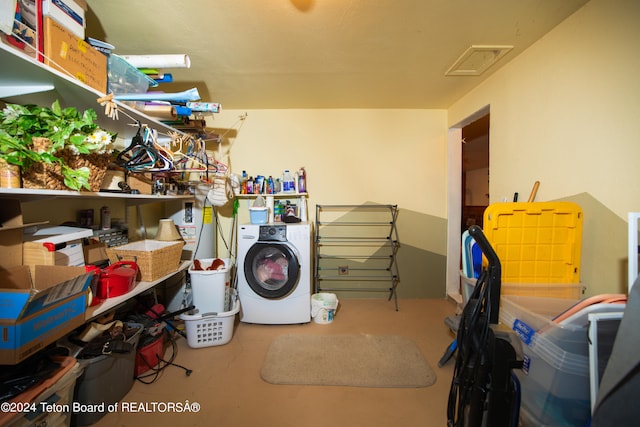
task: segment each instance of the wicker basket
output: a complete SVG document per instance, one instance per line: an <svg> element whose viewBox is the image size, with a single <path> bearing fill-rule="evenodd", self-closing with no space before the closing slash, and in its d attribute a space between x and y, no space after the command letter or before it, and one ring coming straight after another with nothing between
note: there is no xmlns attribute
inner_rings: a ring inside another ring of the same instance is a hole
<svg viewBox="0 0 640 427"><path fill-rule="evenodd" d="M139 280L149 282L154 281L176 271L179 267L182 251L184 245L184 241L171 241L143 240L124 245L106 248L107 254L111 263L114 263L123 260L135 261L139 268L141 276Z"/></svg>
<svg viewBox="0 0 640 427"><path fill-rule="evenodd" d="M89 168L90 172L89 181L90 191L95 192L99 191L112 158L112 154L74 154L68 149L57 151L55 155L71 168L76 169L83 167ZM28 168L22 168L22 184L24 188L35 188L57 190L66 190L70 189L64 183L64 178L61 172L61 166L57 164L34 163ZM49 142L46 138L34 138L34 150L37 151L39 146L44 150Z"/></svg>

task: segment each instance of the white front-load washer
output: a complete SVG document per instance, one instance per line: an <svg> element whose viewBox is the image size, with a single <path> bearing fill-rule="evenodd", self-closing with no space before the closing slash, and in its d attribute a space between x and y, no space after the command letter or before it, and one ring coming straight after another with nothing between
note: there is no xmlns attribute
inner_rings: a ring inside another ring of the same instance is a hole
<svg viewBox="0 0 640 427"><path fill-rule="evenodd" d="M276 224L244 224L238 226L237 260L238 294L241 306L240 320L246 323L269 324L285 324L308 323L311 318L311 225L307 223L281 223Z"/></svg>

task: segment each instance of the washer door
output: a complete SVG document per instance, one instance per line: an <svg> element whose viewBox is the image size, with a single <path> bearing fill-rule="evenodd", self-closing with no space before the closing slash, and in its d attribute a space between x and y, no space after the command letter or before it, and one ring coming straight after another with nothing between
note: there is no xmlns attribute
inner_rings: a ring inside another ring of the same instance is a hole
<svg viewBox="0 0 640 427"><path fill-rule="evenodd" d="M255 293L267 299L277 299L285 297L294 290L298 282L300 274L300 266L294 250L287 244L268 242L258 242L249 249L244 260L244 268L245 278L248 284Z"/></svg>

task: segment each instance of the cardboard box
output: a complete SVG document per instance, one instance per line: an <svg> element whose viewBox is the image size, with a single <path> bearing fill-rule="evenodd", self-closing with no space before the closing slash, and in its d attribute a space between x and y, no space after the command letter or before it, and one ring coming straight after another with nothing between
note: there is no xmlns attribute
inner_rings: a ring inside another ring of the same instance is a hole
<svg viewBox="0 0 640 427"><path fill-rule="evenodd" d="M131 189L138 190L140 194L152 194L153 178L151 173L130 173L127 177L127 183Z"/></svg>
<svg viewBox="0 0 640 427"><path fill-rule="evenodd" d="M55 69L60 70L104 94L107 87L107 57L86 42L80 39L58 22L48 17L44 17L43 21L44 37L44 63Z"/></svg>
<svg viewBox="0 0 640 427"><path fill-rule="evenodd" d="M54 19L75 35L77 37L83 40L85 39L85 31L86 27L85 12L86 8L84 8L74 0L43 0L42 9L43 17L50 17Z"/></svg>
<svg viewBox="0 0 640 427"><path fill-rule="evenodd" d="M0 271L0 304L2 308L0 316L0 364L15 364L27 358L83 324L85 320L84 316L87 302L87 292L93 277L93 273L86 273L84 267L52 266L36 266L33 276L28 266L18 266L7 270Z"/></svg>
<svg viewBox="0 0 640 427"><path fill-rule="evenodd" d="M45 227L39 227L34 233L25 233L23 237L23 264L31 266L38 265L51 265L84 266L85 262L83 250L82 239L93 236L93 230L85 228L62 226L47 226Z"/></svg>
<svg viewBox="0 0 640 427"><path fill-rule="evenodd" d="M13 48L18 50L31 57L36 59L37 45L37 35L35 31L25 24L21 22L15 21L11 33L0 32L0 42Z"/></svg>
<svg viewBox="0 0 640 427"><path fill-rule="evenodd" d="M23 228L46 224L46 222L24 224L19 200L9 199L0 199L0 271L24 264L23 263L23 253L22 249L23 239Z"/></svg>
<svg viewBox="0 0 640 427"><path fill-rule="evenodd" d="M88 8L85 0L42 0L40 5L32 0L19 0L21 16L24 22L32 28L36 29L39 25L38 20L45 16L49 16L63 25L81 39L85 38L86 21L85 14Z"/></svg>
<svg viewBox="0 0 640 427"><path fill-rule="evenodd" d="M96 264L103 262L109 258L106 252L107 245L101 242L97 243L92 243L83 245L83 251L84 255L85 263L89 265Z"/></svg>
<svg viewBox="0 0 640 427"><path fill-rule="evenodd" d="M83 324L87 300L87 290L90 286L93 275L85 273L85 267L53 266L35 266L32 273L28 265L23 265L23 228L44 223L24 224L19 200L11 199L0 199L0 364L16 364Z"/></svg>

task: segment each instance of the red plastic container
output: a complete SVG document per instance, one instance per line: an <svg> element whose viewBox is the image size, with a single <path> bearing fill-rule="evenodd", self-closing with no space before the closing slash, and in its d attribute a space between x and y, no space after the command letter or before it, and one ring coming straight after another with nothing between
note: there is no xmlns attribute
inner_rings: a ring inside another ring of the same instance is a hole
<svg viewBox="0 0 640 427"><path fill-rule="evenodd" d="M139 270L138 265L132 261L119 261L102 270L101 269L99 281L97 287L96 297L100 300L116 297L125 294L133 289L136 284L136 280Z"/></svg>

